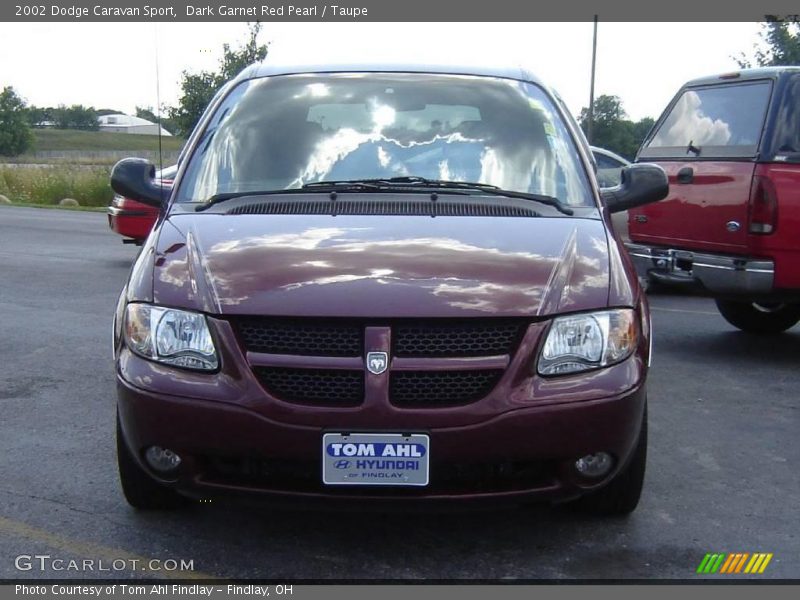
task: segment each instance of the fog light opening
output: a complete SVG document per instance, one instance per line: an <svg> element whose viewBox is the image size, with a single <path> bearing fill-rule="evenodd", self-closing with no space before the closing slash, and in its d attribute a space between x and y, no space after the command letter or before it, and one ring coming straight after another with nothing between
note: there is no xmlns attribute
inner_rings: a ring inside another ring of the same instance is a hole
<svg viewBox="0 0 800 600"><path fill-rule="evenodd" d="M614 459L610 454L603 452L598 452L578 458L575 463L575 469L582 476L590 478L601 478L608 474L611 470L614 464Z"/></svg>
<svg viewBox="0 0 800 600"><path fill-rule="evenodd" d="M168 474L174 472L182 462L180 456L172 450L156 446L150 446L145 453L145 458L149 466L155 471L161 474Z"/></svg>

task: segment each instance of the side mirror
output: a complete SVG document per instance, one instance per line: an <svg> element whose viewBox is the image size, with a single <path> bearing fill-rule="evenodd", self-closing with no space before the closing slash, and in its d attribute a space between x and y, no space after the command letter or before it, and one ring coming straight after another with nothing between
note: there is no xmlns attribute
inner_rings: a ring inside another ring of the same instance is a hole
<svg viewBox="0 0 800 600"><path fill-rule="evenodd" d="M669 189L668 179L663 169L656 164L640 163L624 167L621 174L621 183L617 186L601 189L600 194L602 199L611 213L621 212L632 208L661 200L667 196Z"/></svg>
<svg viewBox="0 0 800 600"><path fill-rule="evenodd" d="M155 183L155 166L143 158L128 158L120 161L113 168L111 174L111 187L117 194L143 203L151 206L160 207L164 204L168 192Z"/></svg>

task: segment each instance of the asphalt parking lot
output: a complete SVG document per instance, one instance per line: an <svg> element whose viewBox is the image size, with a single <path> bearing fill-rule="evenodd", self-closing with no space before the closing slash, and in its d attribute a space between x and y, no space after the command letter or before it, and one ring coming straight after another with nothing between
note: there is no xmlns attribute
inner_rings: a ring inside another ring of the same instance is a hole
<svg viewBox="0 0 800 600"><path fill-rule="evenodd" d="M775 555L762 578L800 578L800 544L797 525L800 520L800 417L800 326L775 338L750 338L727 325L709 299L673 294L652 294L656 354L650 376L650 448L645 492L638 510L626 520L602 520L547 507L448 514L413 514L297 512L198 505L179 513L137 513L126 505L118 488L114 444L115 393L110 338L111 313L136 250L108 230L105 214L0 207L0 564L0 579L175 576L174 572L131 569L103 571L41 570L35 562L29 570L18 570L20 554L110 564L115 560L192 560L196 575L230 578L344 579L401 578L469 579L522 578L690 578L706 552L771 552Z"/></svg>

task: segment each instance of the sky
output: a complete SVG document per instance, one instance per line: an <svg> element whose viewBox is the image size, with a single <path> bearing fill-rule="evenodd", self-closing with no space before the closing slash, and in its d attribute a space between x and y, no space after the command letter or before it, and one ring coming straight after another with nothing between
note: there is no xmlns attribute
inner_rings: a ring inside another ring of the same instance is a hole
<svg viewBox="0 0 800 600"><path fill-rule="evenodd" d="M77 104L133 112L136 105L156 107L159 95L162 103L177 105L181 72L215 68L222 53L222 43L240 44L248 36L246 23L77 23L0 23L0 87L11 85L31 104L46 106ZM436 63L520 65L528 68L560 93L575 116L589 101L592 36L592 23L280 23L264 23L259 41L271 44L267 60L282 63L341 61L402 61ZM599 23L595 95L619 95L630 118L636 120L649 116L656 118L679 87L691 78L737 69L733 56L751 52L758 39L758 23Z"/></svg>

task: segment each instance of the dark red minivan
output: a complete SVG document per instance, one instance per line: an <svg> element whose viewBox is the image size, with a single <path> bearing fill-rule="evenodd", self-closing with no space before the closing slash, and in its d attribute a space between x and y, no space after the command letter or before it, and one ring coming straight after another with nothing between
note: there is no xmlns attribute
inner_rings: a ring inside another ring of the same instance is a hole
<svg viewBox="0 0 800 600"><path fill-rule="evenodd" d="M588 145L558 96L521 70L382 65L309 68L254 65L218 93L188 142L168 203L162 205L152 165L138 159L123 160L113 169L112 186L119 194L158 206L162 214L144 245L119 300L113 325L118 395L118 453L121 482L127 500L137 508L166 508L193 499L238 495L331 503L570 500L601 514L625 514L635 509L642 489L647 441L646 382L650 353L650 317L631 262L610 226L610 214L662 198L668 189L663 169L645 164L625 168L620 185L599 191Z"/></svg>
<svg viewBox="0 0 800 600"><path fill-rule="evenodd" d="M722 316L733 325L750 333L779 333L800 322L800 130L800 67L779 67L746 70L694 80L683 85L642 145L637 160L657 162L668 174L671 186L667 200L629 212L630 251L641 275L655 281L674 284L698 284L715 299Z"/></svg>

